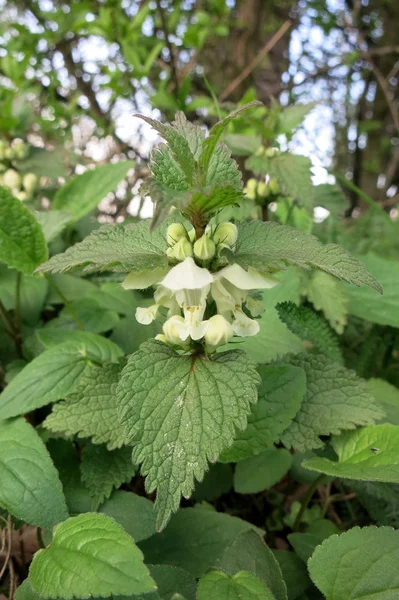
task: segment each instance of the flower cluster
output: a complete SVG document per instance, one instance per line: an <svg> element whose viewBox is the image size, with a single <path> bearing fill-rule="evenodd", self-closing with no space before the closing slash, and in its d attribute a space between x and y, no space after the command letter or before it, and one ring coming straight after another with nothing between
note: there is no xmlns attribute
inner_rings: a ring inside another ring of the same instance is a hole
<svg viewBox="0 0 399 600"><path fill-rule="evenodd" d="M9 189L13 195L22 201L30 200L32 197L37 187L38 179L34 173L28 173L21 175L14 167L14 162L26 158L28 151L28 146L20 139L14 139L10 144L4 140L0 140L0 184Z"/></svg>
<svg viewBox="0 0 399 600"><path fill-rule="evenodd" d="M136 309L136 319L142 324L150 324L157 316L160 307L167 308L167 319L163 326L163 334L157 338L180 348L188 348L192 341L203 341L209 352L228 342L235 335L242 337L252 336L259 332L259 323L248 315L244 310L250 290L272 288L278 283L274 278L249 267L248 271L237 264L228 265L221 254L222 250L226 248L234 250L237 240L237 227L231 223L223 223L213 227L208 226L204 234L196 241L194 229L187 231L182 223L174 223L168 227L167 234L169 266L165 269L157 269L146 274L130 273L122 284L125 289L142 289L155 284L154 303L150 307Z"/></svg>

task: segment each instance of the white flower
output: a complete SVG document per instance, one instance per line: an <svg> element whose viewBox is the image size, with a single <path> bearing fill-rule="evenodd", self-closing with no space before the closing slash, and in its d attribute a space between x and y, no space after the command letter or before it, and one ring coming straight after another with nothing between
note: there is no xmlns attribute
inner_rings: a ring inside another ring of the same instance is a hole
<svg viewBox="0 0 399 600"><path fill-rule="evenodd" d="M168 343L175 345L181 345L182 341L180 334L181 329L180 328L184 321L183 317L176 315L174 315L164 323L163 328L164 335Z"/></svg>
<svg viewBox="0 0 399 600"><path fill-rule="evenodd" d="M182 309L184 314L184 322L180 328L180 338L184 341L190 337L194 340L198 340L204 337L209 325L209 321L203 320L207 302L207 297L210 290L210 285L207 285L200 289L184 289L176 291L176 298L177 302Z"/></svg>
<svg viewBox="0 0 399 600"><path fill-rule="evenodd" d="M156 269L139 272L133 272L129 273L123 282L122 287L127 290L132 289L145 289L157 283L166 275L170 268L171 267L157 267Z"/></svg>
<svg viewBox="0 0 399 600"><path fill-rule="evenodd" d="M233 336L233 330L232 326L222 315L216 314L209 319L209 325L206 333L205 334L205 342L211 349L229 342Z"/></svg>
<svg viewBox="0 0 399 600"><path fill-rule="evenodd" d="M185 289L200 289L212 283L214 279L212 275L207 269L197 266L192 257L187 257L185 260L174 267L170 270L161 282L161 285L173 291Z"/></svg>
<svg viewBox="0 0 399 600"><path fill-rule="evenodd" d="M135 315L136 319L140 324L147 325L154 321L157 315L159 304L155 304L148 307L137 307Z"/></svg>

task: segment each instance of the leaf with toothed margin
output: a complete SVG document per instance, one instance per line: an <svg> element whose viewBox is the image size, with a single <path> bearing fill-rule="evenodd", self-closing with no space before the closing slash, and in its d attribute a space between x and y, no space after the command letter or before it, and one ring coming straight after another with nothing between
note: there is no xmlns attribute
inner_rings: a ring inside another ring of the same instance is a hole
<svg viewBox="0 0 399 600"><path fill-rule="evenodd" d="M246 426L248 412L257 399L257 386L259 379L255 364L243 352L235 350L217 354L210 358L179 355L167 345L157 341L150 341L143 344L138 352L131 356L123 372L117 388L118 411L121 423L125 426L128 440L134 443L133 460L135 464L142 463L141 473L147 477L146 487L149 492L157 490L156 508L158 513L157 525L159 529L165 527L172 513L177 510L181 495L190 497L196 479L201 481L210 461L215 462L223 449L232 443L236 427L241 430Z"/></svg>

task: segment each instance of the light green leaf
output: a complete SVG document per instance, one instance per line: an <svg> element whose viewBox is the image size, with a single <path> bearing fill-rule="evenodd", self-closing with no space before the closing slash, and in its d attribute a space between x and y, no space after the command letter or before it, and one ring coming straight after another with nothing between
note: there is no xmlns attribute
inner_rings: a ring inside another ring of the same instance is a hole
<svg viewBox="0 0 399 600"><path fill-rule="evenodd" d="M35 212L34 215L41 227L47 243L52 241L64 230L67 225L73 221L73 217L70 213L66 211L51 210L44 212Z"/></svg>
<svg viewBox="0 0 399 600"><path fill-rule="evenodd" d="M125 431L117 419L116 390L122 367L117 364L107 364L103 366L91 365L86 368L75 389L65 400L53 406L52 412L44 422L44 426L51 431L73 436L91 438L94 444L107 444L108 449L112 450L120 447L126 443Z"/></svg>
<svg viewBox="0 0 399 600"><path fill-rule="evenodd" d="M158 268L164 269L167 265L165 232L162 227L151 234L147 220L136 223L109 225L93 232L81 242L71 247L64 254L55 255L46 263L40 266L38 270L44 272L60 273L80 268L89 271L97 270L101 271L108 270L120 272L132 271L141 272Z"/></svg>
<svg viewBox="0 0 399 600"><path fill-rule="evenodd" d="M280 318L288 327L291 331L305 341L311 342L318 351L339 364L343 364L343 361L340 349L337 335L330 328L322 316L316 313L311 309L305 306L297 306L293 303L285 302L277 305L276 308Z"/></svg>
<svg viewBox="0 0 399 600"><path fill-rule="evenodd" d="M135 164L131 161L125 161L116 163L98 166L72 178L58 190L54 198L52 205L54 209L66 211L70 213L76 221L86 215L98 206L99 202L115 189L120 181L125 178L127 173Z"/></svg>
<svg viewBox="0 0 399 600"><path fill-rule="evenodd" d="M26 274L31 274L39 264L47 260L48 254L46 242L40 226L30 211L4 187L0 187L0 261L5 263L10 267L14 268Z"/></svg>
<svg viewBox="0 0 399 600"><path fill-rule="evenodd" d="M338 536L333 536L324 541L316 550L308 563L308 567L311 578L328 600L392 600L397 596L399 588L398 570L399 550L399 532L387 527L368 527L362 528L356 527Z"/></svg>
<svg viewBox="0 0 399 600"><path fill-rule="evenodd" d="M147 564L169 564L182 567L197 578L215 565L226 549L240 534L246 531L255 529L253 525L230 515L197 508L185 508L178 511L172 518L164 531L140 543L140 547L145 555Z"/></svg>
<svg viewBox="0 0 399 600"><path fill-rule="evenodd" d="M43 308L48 289L48 282L42 277L27 275L22 275L19 294L20 304L20 310L23 322L33 326L37 325ZM9 269L4 265L0 265L0 298L7 310L15 310L16 304L16 293L18 272L13 269Z"/></svg>
<svg viewBox="0 0 399 600"><path fill-rule="evenodd" d="M45 351L30 362L10 383L0 395L0 418L8 418L29 412L35 409L56 401L73 391L90 360L90 356L86 351L83 345L68 342Z"/></svg>
<svg viewBox="0 0 399 600"><path fill-rule="evenodd" d="M363 427L352 432L346 432L338 437L333 438L332 444L339 460L335 462L325 458L316 457L304 462L303 466L309 469L324 473L328 475L359 480L399 483L399 465L398 461L399 445L399 427L389 424Z"/></svg>
<svg viewBox="0 0 399 600"><path fill-rule="evenodd" d="M253 531L248 531L239 535L226 550L217 565L223 572L234 575L243 570L251 573L256 576L266 584L274 596L276 600L287 600L287 591L279 565L272 551L267 547L259 536Z"/></svg>
<svg viewBox="0 0 399 600"><path fill-rule="evenodd" d="M244 432L238 432L233 445L222 453L221 459L226 462L237 462L262 452L269 446L279 439L280 435L286 430L300 408L303 397L306 391L306 377L303 369L288 365L281 366L269 365L263 365L258 368L262 381L258 394L258 402L254 405L248 418L248 424Z"/></svg>
<svg viewBox="0 0 399 600"><path fill-rule="evenodd" d="M144 540L152 536L156 533L156 527L155 525L156 517L153 503L145 497L139 496L133 493L119 490L114 492L108 500L100 506L99 512L103 513L117 521L132 538L137 542Z"/></svg>
<svg viewBox="0 0 399 600"><path fill-rule="evenodd" d="M151 575L154 579L157 585L158 589L159 598L163 600L172 600L176 597L191 600L195 600L196 586L195 579L186 571L180 568L168 565L153 565L149 567ZM152 600L147 596L143 595L139 600Z"/></svg>
<svg viewBox="0 0 399 600"><path fill-rule="evenodd" d="M9 421L0 421L0 504L14 516L29 524L39 527L52 527L68 517L67 510L58 474L43 443L32 426L27 423L21 418Z"/></svg>
<svg viewBox="0 0 399 600"><path fill-rule="evenodd" d="M25 173L30 173L32 172L39 177L43 176L52 179L60 177L65 177L67 174L67 167L66 152L64 146L61 145L50 151L43 148L30 146L29 156L25 159L17 162L18 171Z"/></svg>
<svg viewBox="0 0 399 600"><path fill-rule="evenodd" d="M290 543L299 557L306 563L313 553L316 547L322 543L328 537L335 534L340 533L336 525L332 522L326 519L320 519L311 523L305 533L292 533L287 536Z"/></svg>
<svg viewBox="0 0 399 600"><path fill-rule="evenodd" d="M279 134L289 134L299 126L300 126L304 119L308 114L315 107L317 103L313 102L306 104L297 104L287 107L279 114L278 119L278 123L277 125Z"/></svg>
<svg viewBox="0 0 399 600"><path fill-rule="evenodd" d="M261 145L262 140L260 136L254 136L239 134L229 134L224 137L224 141L229 149L231 150L234 155L243 156L248 156L254 153L258 150Z"/></svg>
<svg viewBox="0 0 399 600"><path fill-rule="evenodd" d="M378 378L372 378L367 381L367 384L373 395L381 404L385 414L385 415L381 421L390 423L394 425L399 425L399 389L386 381Z"/></svg>
<svg viewBox="0 0 399 600"><path fill-rule="evenodd" d="M125 447L110 451L103 445L99 445L87 444L83 449L81 467L82 480L92 497L96 508L110 496L114 488L118 489L123 483L128 483L134 475L135 471L131 458L131 447Z"/></svg>
<svg viewBox="0 0 399 600"><path fill-rule="evenodd" d="M338 185L325 184L321 184L313 187L313 194L314 206L320 206L326 209L334 216L338 218L343 216L348 206L348 200L342 190Z"/></svg>
<svg viewBox="0 0 399 600"><path fill-rule="evenodd" d="M40 600L40 595L35 592L34 591L28 579L26 579L19 585L15 594L14 600Z"/></svg>
<svg viewBox="0 0 399 600"><path fill-rule="evenodd" d="M141 473L147 477L146 486L149 493L157 489L158 528L164 528L171 514L178 509L181 495L189 497L193 489L195 479L201 480L208 467L208 461L215 462L223 449L232 443L235 428L244 429L251 404L257 401L256 386L259 380L254 363L241 351L232 351L216 354L210 359L194 359L189 356L181 356L163 342L150 341L143 344L138 352L131 356L118 385L117 392L120 420L125 426L129 441L134 441L133 460L135 464L142 463Z"/></svg>
<svg viewBox="0 0 399 600"><path fill-rule="evenodd" d="M349 254L346 250L339 246L334 244L323 245L315 236L301 232L293 228L279 225L274 222L267 222L254 221L240 223L236 251L228 253L228 258L231 263L237 263L246 269L250 266L264 272L285 269L289 264L308 269L312 267L320 269L336 277L358 286L367 285L381 292L381 287L375 278L368 273L363 263Z"/></svg>
<svg viewBox="0 0 399 600"><path fill-rule="evenodd" d="M395 327L399 327L399 262L396 260L382 258L372 254L359 257L367 270L373 275L377 277L383 288L384 292L382 297L376 297L368 290L364 288L358 290L348 287L346 289L346 293L349 298L349 313L353 315L374 323Z"/></svg>
<svg viewBox="0 0 399 600"><path fill-rule="evenodd" d="M365 382L354 373L339 365L328 361L323 355L302 355L290 357L286 361L295 366L303 368L306 374L307 384L307 391L303 399L300 410L288 428L281 437L282 442L288 447L292 447L301 452L324 446L319 437L332 434L337 435L343 430L352 429L360 425L367 425L381 418L382 411L375 401Z"/></svg>
<svg viewBox="0 0 399 600"><path fill-rule="evenodd" d="M308 298L313 304L316 310L322 311L332 327L337 333L342 334L347 321L348 309L348 300L345 289L340 282L336 280L326 273L320 271L313 273L308 282L306 290L306 294Z"/></svg>
<svg viewBox="0 0 399 600"><path fill-rule="evenodd" d="M241 191L243 187L242 177L241 172L236 161L231 158L231 154L227 147L223 145L217 145L211 157L206 177L205 186L224 186L228 184L232 186L235 189Z"/></svg>
<svg viewBox="0 0 399 600"><path fill-rule="evenodd" d="M123 356L123 352L117 345L107 338L90 332L45 328L36 330L36 335L45 348L52 348L66 342L72 342L78 344L83 348L98 361L103 362L117 362L119 358Z"/></svg>
<svg viewBox="0 0 399 600"><path fill-rule="evenodd" d="M291 467L292 459L291 455L287 450L283 449L270 448L257 455L242 461L237 464L234 475L234 488L237 493L242 494L254 494L269 489L281 480Z"/></svg>
<svg viewBox="0 0 399 600"><path fill-rule="evenodd" d="M96 300L91 298L81 298L64 307L56 319L51 320L47 326L49 328L58 328L75 329L77 326L74 318L74 314L78 318L80 323L83 323L86 330L96 334L108 332L114 328L119 322L119 316L117 312L100 307Z"/></svg>
<svg viewBox="0 0 399 600"><path fill-rule="evenodd" d="M250 573L242 571L233 576L228 575L221 571L211 571L202 578L199 582L197 592L197 600L275 600L275 596L271 592L269 588L259 579Z"/></svg>
<svg viewBox="0 0 399 600"><path fill-rule="evenodd" d="M61 292L70 302L87 295L98 288L95 285L82 277L64 274L57 274L52 276L52 279ZM52 287L50 287L47 299L47 303L57 305L64 304L64 300L60 296Z"/></svg>
<svg viewBox="0 0 399 600"><path fill-rule="evenodd" d="M300 597L303 592L312 585L305 565L301 559L293 552L289 552L284 550L273 550L273 554L277 561L282 572L284 581L287 587L288 600L295 600Z"/></svg>
<svg viewBox="0 0 399 600"><path fill-rule="evenodd" d="M36 553L30 566L29 580L34 590L44 598L61 598L68 600L75 598L89 598L89 596L131 595L133 591L138 594L155 590L156 586L143 562L142 554L128 534L113 520L103 514L87 513L69 519L55 529L52 543L49 547Z"/></svg>

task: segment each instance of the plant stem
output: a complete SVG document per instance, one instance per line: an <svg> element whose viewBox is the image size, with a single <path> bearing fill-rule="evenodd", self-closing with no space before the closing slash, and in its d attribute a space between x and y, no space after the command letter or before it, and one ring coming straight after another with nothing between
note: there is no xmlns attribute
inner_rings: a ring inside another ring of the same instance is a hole
<svg viewBox="0 0 399 600"><path fill-rule="evenodd" d="M21 324L21 293L22 273L18 271L16 279L15 306L15 310L14 317L15 329L20 336Z"/></svg>
<svg viewBox="0 0 399 600"><path fill-rule="evenodd" d="M294 523L293 528L294 532L298 530L300 526L302 518L307 508L309 503L318 487L321 484L326 475L322 474L316 478L310 486L307 493L304 498L300 509Z"/></svg>
<svg viewBox="0 0 399 600"><path fill-rule="evenodd" d="M0 299L0 316L4 323L5 327L4 329L7 335L14 341L19 358L23 356L22 349L22 342L20 332L16 327L14 323L4 305Z"/></svg>
<svg viewBox="0 0 399 600"><path fill-rule="evenodd" d="M57 284L55 282L49 274L45 273L45 277L52 288L60 298L68 309L70 313L78 328L83 331L84 327L77 314L76 311Z"/></svg>

